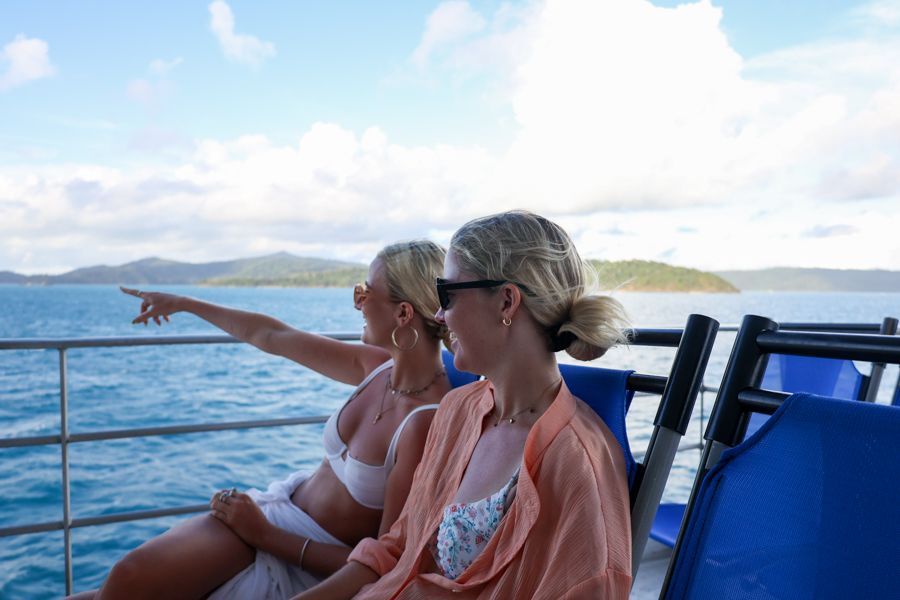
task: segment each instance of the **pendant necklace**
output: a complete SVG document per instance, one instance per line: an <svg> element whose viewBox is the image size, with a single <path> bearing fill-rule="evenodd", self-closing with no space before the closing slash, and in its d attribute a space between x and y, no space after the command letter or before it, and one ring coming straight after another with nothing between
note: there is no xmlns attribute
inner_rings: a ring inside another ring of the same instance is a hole
<svg viewBox="0 0 900 600"><path fill-rule="evenodd" d="M396 400L392 405L385 410L384 405L385 399L390 391L392 396L407 396L414 397L420 395L428 389L437 381L439 377L445 374L445 370L442 368L437 371L429 383L423 387L416 389L415 388L405 389L394 388L391 383L390 372L386 378L385 389L381 399L379 410L371 424L376 424L380 419L384 413L388 412L396 408Z"/></svg>
<svg viewBox="0 0 900 600"><path fill-rule="evenodd" d="M555 380L541 392L534 404L534 405L527 407L508 416L498 416L492 427L496 427L503 422L510 424L513 424L518 416L526 412L530 414L536 412L536 406L543 396L549 390L561 381L561 378ZM492 412L496 412L496 405L492 411Z"/></svg>

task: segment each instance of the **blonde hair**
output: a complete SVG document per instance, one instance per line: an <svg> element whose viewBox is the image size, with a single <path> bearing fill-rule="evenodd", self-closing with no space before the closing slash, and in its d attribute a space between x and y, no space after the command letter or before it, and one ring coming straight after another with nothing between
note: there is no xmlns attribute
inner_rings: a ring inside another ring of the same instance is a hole
<svg viewBox="0 0 900 600"><path fill-rule="evenodd" d="M613 346L627 341L624 331L629 322L623 306L615 299L597 293L597 273L582 260L567 233L555 223L531 212L518 210L483 217L466 223L452 237L450 248L461 269L479 278L501 280L516 284L522 291L523 304L532 316L546 330L550 351L564 350L578 360L590 360L600 356Z"/></svg>
<svg viewBox="0 0 900 600"><path fill-rule="evenodd" d="M388 245L379 252L377 256L383 262L389 293L395 301L408 301L422 318L427 332L432 338L441 339L449 349L449 333L446 327L436 321L434 317L439 307L439 303L434 280L442 274L444 258L446 253L443 247L428 240L414 240Z"/></svg>

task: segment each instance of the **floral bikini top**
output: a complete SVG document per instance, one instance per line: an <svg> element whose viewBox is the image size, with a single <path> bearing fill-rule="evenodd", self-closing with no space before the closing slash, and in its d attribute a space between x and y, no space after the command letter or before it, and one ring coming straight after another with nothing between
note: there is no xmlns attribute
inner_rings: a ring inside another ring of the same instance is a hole
<svg viewBox="0 0 900 600"><path fill-rule="evenodd" d="M436 534L431 543L431 550L437 565L446 578L455 579L464 572L481 553L495 532L506 511L507 498L518 479L518 469L508 483L497 492L490 496L471 503L454 503L446 506Z"/></svg>

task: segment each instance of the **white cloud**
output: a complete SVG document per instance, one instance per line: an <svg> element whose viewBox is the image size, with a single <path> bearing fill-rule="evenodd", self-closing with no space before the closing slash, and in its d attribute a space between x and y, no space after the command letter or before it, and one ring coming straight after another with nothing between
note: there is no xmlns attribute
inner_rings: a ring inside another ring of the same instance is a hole
<svg viewBox="0 0 900 600"><path fill-rule="evenodd" d="M226 57L230 60L256 67L260 66L264 61L276 56L276 49L273 43L260 40L252 35L235 33L234 15L228 4L222 0L217 0L208 5L211 17L210 28L218 40Z"/></svg>
<svg viewBox="0 0 900 600"><path fill-rule="evenodd" d="M123 261L153 254L188 260L209 260L278 249L366 261L382 243L405 237L433 235L445 242L453 229L473 216L520 206L546 213L570 229L584 256L614 259L666 257L676 264L715 269L786 265L900 269L900 175L900 41L860 31L851 36L786 48L747 62L734 50L720 27L721 11L706 0L666 10L643 0L551 1L513 15L500 9L480 26L466 3L453 4L461 17L427 21L420 46L424 63L450 69L499 70L492 82L503 78L516 127L509 147L491 152L475 146L406 146L391 142L390 133L374 126L359 133L335 123L316 123L292 145L280 145L256 134L229 140L175 141L163 131L147 131L146 144L178 145L184 152L173 166L120 171L68 166L21 170L0 167L0 269L28 251L32 264L93 264L117 255ZM479 46L502 60L477 62ZM136 96L152 94L137 84Z"/></svg>
<svg viewBox="0 0 900 600"><path fill-rule="evenodd" d="M425 67L433 54L450 45L455 44L484 29L486 22L484 18L470 6L466 0L450 0L441 3L429 16L419 44L413 53L411 59L414 64L421 68Z"/></svg>
<svg viewBox="0 0 900 600"><path fill-rule="evenodd" d="M150 111L156 111L167 101L174 91L174 85L167 77L169 73L183 62L183 58L179 57L172 60L154 59L148 66L149 77L144 77L131 80L126 87L126 94L129 99L142 105Z"/></svg>
<svg viewBox="0 0 900 600"><path fill-rule="evenodd" d="M155 59L150 63L149 68L150 72L155 75L160 76L166 75L178 66L184 62L182 57L178 57L169 61L161 59Z"/></svg>
<svg viewBox="0 0 900 600"><path fill-rule="evenodd" d="M494 159L476 148L432 147L407 147L391 144L384 132L372 127L359 135L334 124L316 123L292 146L276 145L264 136L252 135L226 141L204 140L195 144L193 152L175 166L146 167L139 170L100 169L86 165L0 170L0 265L14 264L25 250L20 240L31 239L32 272L38 263L81 265L109 262L109 255L122 262L154 254L184 260L210 260L247 255L273 249L366 260L386 241L419 236L448 223L456 225L479 210L468 193L489 176Z"/></svg>
<svg viewBox="0 0 900 600"><path fill-rule="evenodd" d="M50 61L48 44L44 41L36 38L28 38L19 33L13 41L6 44L0 52L0 92L14 88L36 80L51 76L57 71Z"/></svg>
<svg viewBox="0 0 900 600"><path fill-rule="evenodd" d="M874 24L886 26L896 26L900 25L900 1L896 0L878 0L857 8L854 12L855 16L867 24Z"/></svg>

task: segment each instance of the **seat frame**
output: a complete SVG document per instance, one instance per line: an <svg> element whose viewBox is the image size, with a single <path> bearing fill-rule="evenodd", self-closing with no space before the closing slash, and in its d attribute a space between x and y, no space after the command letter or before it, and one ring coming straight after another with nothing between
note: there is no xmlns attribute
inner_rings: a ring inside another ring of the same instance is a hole
<svg viewBox="0 0 900 600"><path fill-rule="evenodd" d="M691 522L699 489L710 469L717 464L724 451L737 445L743 440L751 413L756 412L772 415L790 394L781 392L760 389L769 355L773 353L853 360L875 363L900 364L900 337L896 336L780 330L778 323L762 316L746 315L743 320L730 355L704 437L706 441L695 480L685 512L684 523ZM679 533L659 597L666 598L674 571L677 567L685 529L683 523Z"/></svg>
<svg viewBox="0 0 900 600"><path fill-rule="evenodd" d="M716 320L703 315L692 314L688 317L684 329L632 329L627 332L630 345L639 346L677 348L668 377L633 373L628 376L626 390L659 395L660 399L651 436L642 460L637 462L634 480L631 487L632 577L636 576L655 516L681 439L686 433L696 399L702 386L703 378L720 324Z"/></svg>
<svg viewBox="0 0 900 600"><path fill-rule="evenodd" d="M802 331L840 333L877 333L883 335L896 335L898 328L898 319L891 317L885 317L880 324L854 323L827 323L793 322L780 324L778 331ZM662 505L664 522L657 523L656 518L651 525L650 537L669 547L673 547L679 533L684 524L685 505L679 503ZM857 397L852 399L875 403L886 364L882 362L874 362L868 374L860 374L860 388ZM900 403L900 379L899 377L894 396L894 404ZM676 530L672 525L677 519L679 524Z"/></svg>

